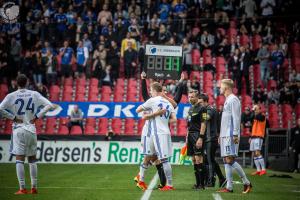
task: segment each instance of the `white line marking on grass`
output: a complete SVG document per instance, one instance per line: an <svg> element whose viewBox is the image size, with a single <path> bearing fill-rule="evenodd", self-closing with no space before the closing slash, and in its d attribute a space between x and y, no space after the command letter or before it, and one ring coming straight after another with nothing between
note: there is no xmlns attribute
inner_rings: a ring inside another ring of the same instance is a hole
<svg viewBox="0 0 300 200"><path fill-rule="evenodd" d="M158 173L156 173L154 177L152 179L149 185L147 190L146 190L141 198L141 200L149 200L150 197L154 187L155 187L156 184L158 180Z"/></svg>
<svg viewBox="0 0 300 200"><path fill-rule="evenodd" d="M300 193L300 191L294 190L291 192Z"/></svg>
<svg viewBox="0 0 300 200"><path fill-rule="evenodd" d="M213 193L212 195L214 199L215 200L223 200L221 196L219 195L221 194Z"/></svg>
<svg viewBox="0 0 300 200"><path fill-rule="evenodd" d="M83 187L67 187L51 186L46 186L44 187L38 187L38 189L71 189L86 190L117 190L114 188L99 188ZM0 187L0 189L18 189L18 187L13 187L7 186L9 187ZM118 190L128 190L128 188L118 188Z"/></svg>

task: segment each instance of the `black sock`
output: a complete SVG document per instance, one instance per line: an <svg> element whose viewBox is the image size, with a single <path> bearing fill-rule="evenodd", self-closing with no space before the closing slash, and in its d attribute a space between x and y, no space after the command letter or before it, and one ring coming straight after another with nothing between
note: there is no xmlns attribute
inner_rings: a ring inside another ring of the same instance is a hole
<svg viewBox="0 0 300 200"><path fill-rule="evenodd" d="M225 180L225 179L224 175L223 175L219 165L218 163L215 163L214 167L215 169L215 171L220 181L221 180Z"/></svg>
<svg viewBox="0 0 300 200"><path fill-rule="evenodd" d="M161 163L157 165L156 166L160 180L161 185L165 186L166 184L166 176L165 176L162 163Z"/></svg>
<svg viewBox="0 0 300 200"><path fill-rule="evenodd" d="M199 173L198 168L198 164L194 164L194 173L196 181L196 186L199 186L200 184Z"/></svg>
<svg viewBox="0 0 300 200"><path fill-rule="evenodd" d="M204 164L202 163L200 164L196 164L195 167L196 165L196 169L198 176L199 182L199 186L204 187L205 173Z"/></svg>

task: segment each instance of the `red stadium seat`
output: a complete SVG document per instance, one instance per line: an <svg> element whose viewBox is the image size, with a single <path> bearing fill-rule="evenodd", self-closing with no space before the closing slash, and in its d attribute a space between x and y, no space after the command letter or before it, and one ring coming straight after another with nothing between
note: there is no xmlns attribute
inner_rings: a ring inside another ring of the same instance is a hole
<svg viewBox="0 0 300 200"><path fill-rule="evenodd" d="M64 93L63 95L63 99L61 100L66 101L72 101L73 97L72 98L72 94L68 93Z"/></svg>
<svg viewBox="0 0 300 200"><path fill-rule="evenodd" d="M201 54L199 50L200 49L193 49L191 53L192 60L192 64L195 65L200 65L200 60Z"/></svg>
<svg viewBox="0 0 300 200"><path fill-rule="evenodd" d="M213 80L213 76L211 72L205 71L203 74L203 78L204 82L208 81L208 80L212 81Z"/></svg>
<svg viewBox="0 0 300 200"><path fill-rule="evenodd" d="M86 83L86 79L84 78L77 78L76 80L76 84L77 88L78 86L85 87Z"/></svg>
<svg viewBox="0 0 300 200"><path fill-rule="evenodd" d="M229 39L233 38L237 36L237 30L234 28L230 28L227 30L227 34L229 37Z"/></svg>
<svg viewBox="0 0 300 200"><path fill-rule="evenodd" d="M8 92L8 86L5 84L0 84L0 91L5 94L9 93Z"/></svg>
<svg viewBox="0 0 300 200"><path fill-rule="evenodd" d="M86 124L87 126L91 126L95 127L96 125L96 119L94 118L87 118L86 120Z"/></svg>
<svg viewBox="0 0 300 200"><path fill-rule="evenodd" d="M186 136L187 134L187 128L179 127L178 126L177 132L177 136Z"/></svg>
<svg viewBox="0 0 300 200"><path fill-rule="evenodd" d="M64 81L64 87L67 86L72 86L73 84L73 80L70 76L70 78L65 78Z"/></svg>
<svg viewBox="0 0 300 200"><path fill-rule="evenodd" d="M109 86L102 86L101 90L101 94L106 94L110 95L112 92L111 87Z"/></svg>
<svg viewBox="0 0 300 200"><path fill-rule="evenodd" d="M248 36L243 34L243 35L240 36L240 41L239 41L241 46L245 46L245 45L249 44L250 41Z"/></svg>
<svg viewBox="0 0 300 200"><path fill-rule="evenodd" d="M95 132L95 127L93 126L86 125L84 132L85 135L95 135L96 131Z"/></svg>
<svg viewBox="0 0 300 200"><path fill-rule="evenodd" d="M190 80L194 80L195 79L199 81L200 79L200 72L198 71L192 71L190 75Z"/></svg>
<svg viewBox="0 0 300 200"><path fill-rule="evenodd" d="M100 121L99 121L97 134L102 135L106 135L108 132L108 125L109 127L108 123L108 119L106 118L100 118Z"/></svg>
<svg viewBox="0 0 300 200"><path fill-rule="evenodd" d="M88 101L93 102L98 102L99 101L98 96L99 95L93 94L92 94L88 96Z"/></svg>
<svg viewBox="0 0 300 200"><path fill-rule="evenodd" d="M85 100L85 95L83 94L77 94L75 97L75 101L80 102L84 102Z"/></svg>
<svg viewBox="0 0 300 200"><path fill-rule="evenodd" d="M271 89L272 88L277 88L277 84L275 80L269 80L267 84L267 88L269 92Z"/></svg>
<svg viewBox="0 0 300 200"><path fill-rule="evenodd" d="M113 120L112 118L112 129L114 133L120 134L121 133L122 125L122 120L118 118L114 118Z"/></svg>
<svg viewBox="0 0 300 200"><path fill-rule="evenodd" d="M98 87L96 86L90 86L89 90L89 94L94 94L98 95L99 91Z"/></svg>
<svg viewBox="0 0 300 200"><path fill-rule="evenodd" d="M182 95L181 102L182 103L188 103L189 101L188 100L188 96L186 95Z"/></svg>
<svg viewBox="0 0 300 200"><path fill-rule="evenodd" d="M205 57L211 57L211 50L209 49L204 49L202 55L203 59Z"/></svg>
<svg viewBox="0 0 300 200"><path fill-rule="evenodd" d="M85 92L86 88L83 86L78 86L76 89L76 94L75 95L81 94L85 94Z"/></svg>
<svg viewBox="0 0 300 200"><path fill-rule="evenodd" d="M110 94L106 93L102 94L101 95L100 101L103 102L110 102L111 101L110 98L111 97Z"/></svg>
<svg viewBox="0 0 300 200"><path fill-rule="evenodd" d="M98 87L99 81L99 80L95 78L91 78L90 81L89 85L90 85L91 88L93 86Z"/></svg>
<svg viewBox="0 0 300 200"><path fill-rule="evenodd" d="M70 133L72 135L82 135L83 134L81 129L80 126L74 125L76 126L72 126Z"/></svg>
<svg viewBox="0 0 300 200"><path fill-rule="evenodd" d="M57 134L60 135L68 135L69 133L68 127L63 125L61 125L58 130Z"/></svg>

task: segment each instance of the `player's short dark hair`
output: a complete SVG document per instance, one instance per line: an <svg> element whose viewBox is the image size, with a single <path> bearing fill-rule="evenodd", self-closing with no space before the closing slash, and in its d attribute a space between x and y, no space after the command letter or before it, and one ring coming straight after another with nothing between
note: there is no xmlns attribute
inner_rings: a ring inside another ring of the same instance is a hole
<svg viewBox="0 0 300 200"><path fill-rule="evenodd" d="M203 100L204 102L208 102L209 100L209 98L207 94L203 93L202 93L198 95L198 98Z"/></svg>
<svg viewBox="0 0 300 200"><path fill-rule="evenodd" d="M151 85L151 88L157 92L162 92L162 85L161 84L157 82L153 82Z"/></svg>
<svg viewBox="0 0 300 200"><path fill-rule="evenodd" d="M17 85L22 88L24 88L27 84L28 79L27 79L26 75L22 74L19 74L17 77Z"/></svg>

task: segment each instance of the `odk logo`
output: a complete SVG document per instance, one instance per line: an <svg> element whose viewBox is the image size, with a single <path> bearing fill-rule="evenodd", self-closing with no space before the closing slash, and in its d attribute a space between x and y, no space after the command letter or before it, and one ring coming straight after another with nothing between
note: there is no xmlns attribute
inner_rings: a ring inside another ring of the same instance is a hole
<svg viewBox="0 0 300 200"><path fill-rule="evenodd" d="M157 48L155 47L150 47L150 52L153 54L155 54L157 50Z"/></svg>
<svg viewBox="0 0 300 200"><path fill-rule="evenodd" d="M7 2L3 4L3 5L0 9L0 15L2 19L3 19L5 23L12 23L16 22L17 19L19 15L19 6L17 5L13 2Z"/></svg>

